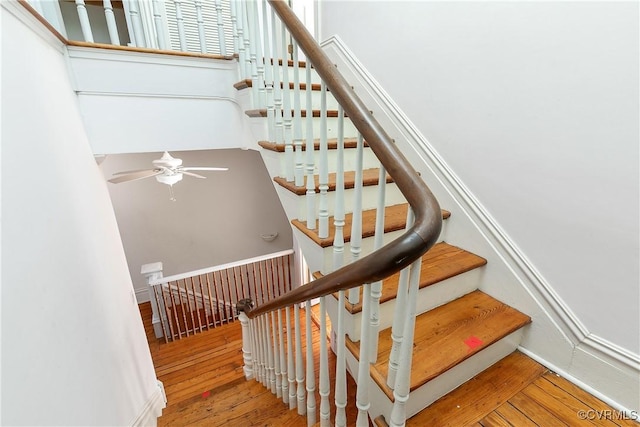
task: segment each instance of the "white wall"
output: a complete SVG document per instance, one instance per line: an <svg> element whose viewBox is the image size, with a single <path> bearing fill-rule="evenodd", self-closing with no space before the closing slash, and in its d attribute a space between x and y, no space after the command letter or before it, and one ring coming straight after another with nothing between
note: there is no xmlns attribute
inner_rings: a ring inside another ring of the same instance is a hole
<svg viewBox="0 0 640 427"><path fill-rule="evenodd" d="M186 150L243 147L243 111L236 100L239 95L232 85L239 80L236 61L144 53L126 52L102 49L69 47L70 69L74 89L77 93L88 137L94 152L102 154L162 151L166 149Z"/></svg>
<svg viewBox="0 0 640 427"><path fill-rule="evenodd" d="M145 410L157 410L160 395L141 319L135 299L106 184L95 162L82 125L76 99L69 82L63 46L28 15L22 15L24 8L13 2L3 2L0 8L2 35L2 319L2 425L132 425ZM17 15L37 29L32 31Z"/></svg>
<svg viewBox="0 0 640 427"><path fill-rule="evenodd" d="M230 168L224 172L202 172L207 178L203 180L186 176L173 187L176 201L170 201L169 186L157 182L154 178L117 184L108 184L130 271L139 301L148 300L147 284L139 269L144 264L159 261L163 263L165 276L177 274L267 254L292 248L292 234L290 226L259 152L254 150L226 149L221 150L171 151L172 156L183 159L183 164L189 166L217 166ZM119 171L142 169L151 167L151 161L159 158L163 153L148 153L107 155L101 166L106 180ZM269 234L278 232L278 236L273 242L265 242L260 234Z"/></svg>
<svg viewBox="0 0 640 427"><path fill-rule="evenodd" d="M322 37L337 34L416 125L442 157L554 289L592 333L636 354L640 353L639 279L638 56L638 4L609 2L328 2L321 4Z"/></svg>

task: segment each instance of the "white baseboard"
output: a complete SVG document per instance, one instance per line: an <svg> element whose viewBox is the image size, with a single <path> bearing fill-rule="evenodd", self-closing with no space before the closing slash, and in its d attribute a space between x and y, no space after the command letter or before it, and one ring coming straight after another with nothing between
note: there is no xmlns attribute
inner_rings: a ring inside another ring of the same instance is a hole
<svg viewBox="0 0 640 427"><path fill-rule="evenodd" d="M142 410L139 414L129 425L136 427L155 427L157 424L157 419L162 415L162 409L166 407L166 396L162 382L157 381L158 388L150 397Z"/></svg>
<svg viewBox="0 0 640 427"><path fill-rule="evenodd" d="M370 108L389 134L403 136L396 141L401 149L411 153L410 160L429 182L437 197L449 200L460 209L447 221L456 221L456 227L463 223L466 238L476 239L470 244L483 248L483 257L490 258L486 278L494 279L485 291L532 316L534 322L522 345L523 351L544 361L544 365L566 374L571 381L582 385L616 408L640 408L640 356L592 334L577 317L477 199L434 149L416 127L387 94L340 39L334 36L322 43L323 49L353 87L355 92ZM506 289L504 277L498 278L509 274L509 285L520 284L518 289ZM460 237L451 232L450 239Z"/></svg>

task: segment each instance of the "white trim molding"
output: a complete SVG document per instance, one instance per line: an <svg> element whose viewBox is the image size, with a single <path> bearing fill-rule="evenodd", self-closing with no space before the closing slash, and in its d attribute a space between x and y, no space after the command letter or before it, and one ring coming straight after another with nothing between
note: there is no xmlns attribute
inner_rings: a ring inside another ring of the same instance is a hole
<svg viewBox="0 0 640 427"><path fill-rule="evenodd" d="M162 414L162 409L166 407L166 401L167 403L166 395L162 381L157 381L157 389L150 397L142 410L134 420L130 423L128 425L136 427L155 427L157 424L157 420Z"/></svg>
<svg viewBox="0 0 640 427"><path fill-rule="evenodd" d="M321 44L325 52L353 87L355 92L372 110L375 116L413 165L429 183L436 197L455 206L456 228L462 227L464 232L464 245L470 244L474 248L481 248L482 255L490 260L485 273L485 281L490 283L485 290L531 316L534 320L522 344L523 351L580 386L587 389L616 408L627 410L640 408L640 356L592 334L555 291L531 262L430 144L425 137L337 36L332 36ZM445 240L461 238L462 232L453 231L456 235L445 236ZM519 289L513 290L513 281L520 285ZM449 226L446 233L451 233L454 228Z"/></svg>

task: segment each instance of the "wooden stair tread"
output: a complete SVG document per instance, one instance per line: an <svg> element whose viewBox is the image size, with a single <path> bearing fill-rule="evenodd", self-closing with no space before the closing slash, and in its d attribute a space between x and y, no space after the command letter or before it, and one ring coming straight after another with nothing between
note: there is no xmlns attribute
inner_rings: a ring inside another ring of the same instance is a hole
<svg viewBox="0 0 640 427"><path fill-rule="evenodd" d="M417 316L416 320L410 390L416 389L501 339L531 322L530 317L518 311L480 291L474 291L458 299ZM377 363L371 365L371 376L385 393L393 402L393 392L386 384L389 357L392 343L390 327L380 332L379 338ZM346 341L347 348L358 358L359 352L359 343L354 343L347 336Z"/></svg>
<svg viewBox="0 0 640 427"><path fill-rule="evenodd" d="M276 152L285 152L285 144L268 141L259 141L258 145L262 147L263 149ZM356 148L357 142L357 138L344 138L344 148L349 149ZM337 138L331 138L327 140L328 150L333 150L337 149ZM314 139L314 150L319 150L320 143L320 139ZM301 147L303 151L306 151L306 142L304 139ZM364 146L367 147L368 145L366 141L364 141Z"/></svg>
<svg viewBox="0 0 640 427"><path fill-rule="evenodd" d="M286 189L297 195L306 195L306 184L307 178L305 175L304 179L304 183L302 186L298 186L282 177L278 177L274 178L274 181ZM379 177L379 168L363 169L362 175L363 185L366 186L378 185ZM349 171L344 173L344 183L345 189L350 189L354 187L355 181L355 171ZM336 173L330 173L328 185L329 187L328 191L335 191L336 185ZM319 193L319 175L314 175L315 185L315 191ZM393 182L391 176L387 174L386 182L389 183Z"/></svg>
<svg viewBox="0 0 640 427"><path fill-rule="evenodd" d="M260 117L267 117L267 109L254 109L245 111L246 115L253 118ZM337 118L339 115L337 110L327 110L327 118ZM321 110L315 108L312 112L314 118L319 118ZM307 110L301 110L301 117L307 117ZM295 111L293 110L291 111L292 117L295 117ZM347 117L346 113L344 117Z"/></svg>
<svg viewBox="0 0 640 427"><path fill-rule="evenodd" d="M389 206L385 207L385 213L384 232L386 233L404 229L406 226L406 219L408 203ZM334 216L329 217L329 224L328 237L324 238L319 238L317 229L311 230L307 228L306 221L301 221L296 219L291 221L292 224L317 244L323 248L333 246L335 231ZM362 238L374 236L375 232L376 213L376 209L372 209L362 211ZM351 241L351 229L353 216L352 212L345 215L345 223L343 231L344 243ZM443 219L450 218L450 211L442 210Z"/></svg>
<svg viewBox="0 0 640 427"><path fill-rule="evenodd" d="M506 403L517 394L549 372L545 367L519 352L515 351L462 385L441 398L405 422L407 426L437 426L446 427L469 426L488 417L494 409ZM386 427L388 423L380 416L375 422L377 426ZM459 402L472 402L462 407ZM514 417L507 417L508 420L514 420Z"/></svg>
<svg viewBox="0 0 640 427"><path fill-rule="evenodd" d="M245 79L238 82L233 85L235 89L240 90L246 89L252 87L252 79ZM322 86L318 83L312 83L311 86L312 91L320 91ZM298 85L300 85L300 90L306 90L307 86L306 82L302 82ZM289 85L290 90L294 90L294 82L290 82ZM283 83L280 83L280 86L283 87Z"/></svg>
<svg viewBox="0 0 640 427"><path fill-rule="evenodd" d="M423 288L463 273L485 265L487 263L486 259L455 246L450 245L445 242L440 242L433 246L422 258L420 281L419 287ZM380 303L388 302L396 297L400 273L398 272L383 281L382 292ZM362 311L362 303L352 304L347 301L344 306L352 315ZM313 274L316 278L323 275L317 272ZM338 298L337 294L333 295ZM361 295L359 300L362 300Z"/></svg>

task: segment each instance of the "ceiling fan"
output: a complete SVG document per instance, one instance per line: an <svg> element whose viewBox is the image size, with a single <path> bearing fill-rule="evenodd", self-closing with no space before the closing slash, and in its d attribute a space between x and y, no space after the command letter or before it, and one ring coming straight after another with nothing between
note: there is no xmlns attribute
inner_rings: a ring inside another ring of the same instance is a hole
<svg viewBox="0 0 640 427"><path fill-rule="evenodd" d="M143 179L153 177L159 182L171 186L183 179L183 175L185 175L205 180L205 176L192 172L193 171L227 171L229 168L213 167L189 167L182 166L182 159L172 157L169 153L165 151L161 158L151 161L154 167L150 169L133 170L114 173L114 177L107 181L115 184Z"/></svg>

